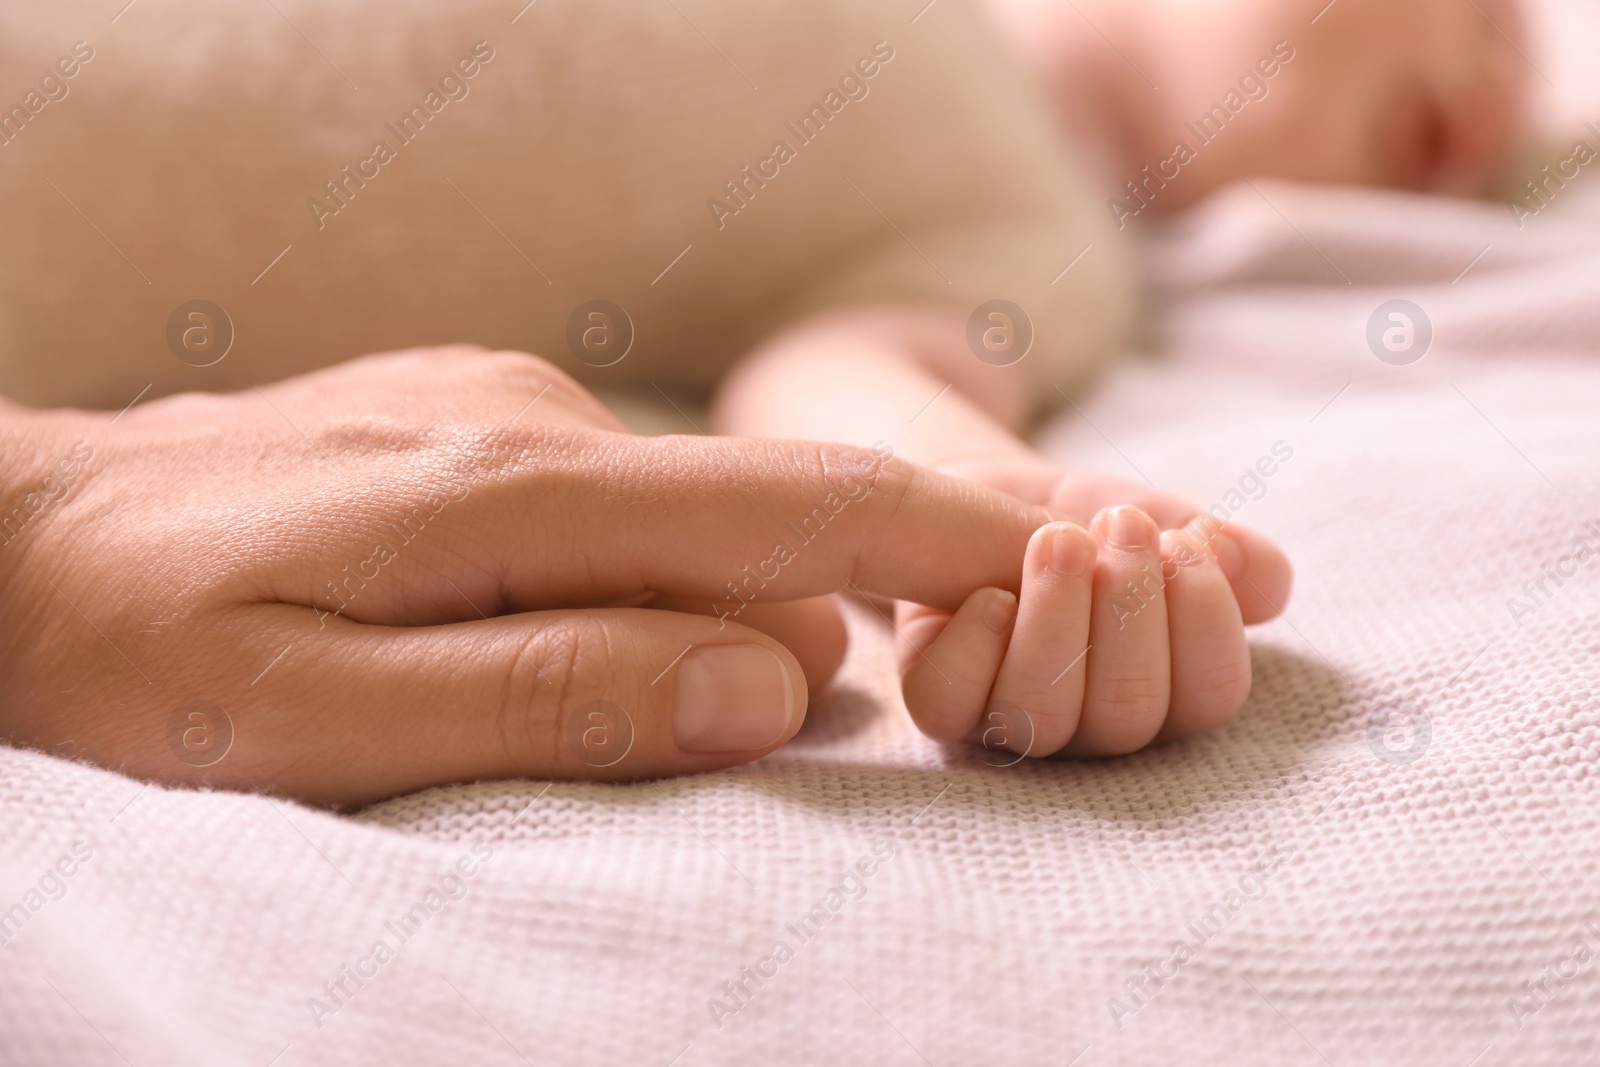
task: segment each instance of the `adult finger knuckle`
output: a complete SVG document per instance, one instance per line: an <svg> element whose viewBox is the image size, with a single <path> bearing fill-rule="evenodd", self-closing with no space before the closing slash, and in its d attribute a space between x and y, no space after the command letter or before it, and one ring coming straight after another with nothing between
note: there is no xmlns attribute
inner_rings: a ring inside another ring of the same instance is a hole
<svg viewBox="0 0 1600 1067"><path fill-rule="evenodd" d="M838 525L847 538L840 547L849 560L844 586L853 588L861 582L868 557L882 548L881 539L874 537L891 523L922 473L920 468L893 457L891 451L876 445L872 448L836 443L822 443L809 446L812 450L804 459L809 466L807 492L815 499L810 508L818 523L844 518Z"/></svg>
<svg viewBox="0 0 1600 1067"><path fill-rule="evenodd" d="M505 668L498 719L502 746L518 765L569 771L576 758L563 746L564 726L572 713L595 694L595 679L605 677L610 655L610 643L602 626L576 617L548 622L522 639Z"/></svg>
<svg viewBox="0 0 1600 1067"><path fill-rule="evenodd" d="M583 459L597 450L602 436L599 431L562 424L531 423L490 428L463 428L452 436L451 448L456 454L455 463L467 485L481 488L511 479L524 489L529 478L536 480L542 488L553 490L574 479L578 479L593 466Z"/></svg>
<svg viewBox="0 0 1600 1067"><path fill-rule="evenodd" d="M485 384L521 391L531 391L536 394L549 389L547 400L575 399L589 395L569 374L544 357L521 351L509 350L487 351L476 357L476 371Z"/></svg>
<svg viewBox="0 0 1600 1067"><path fill-rule="evenodd" d="M873 450L858 451L853 455L859 476L869 479L873 494L893 508L898 508L899 504L925 479L925 471L914 463L898 457Z"/></svg>
<svg viewBox="0 0 1600 1067"><path fill-rule="evenodd" d="M624 425L592 393L566 371L543 357L520 351L496 351L484 353L478 360L486 386L515 395L524 395L542 405L547 412L556 411L568 418L613 430L620 430Z"/></svg>
<svg viewBox="0 0 1600 1067"><path fill-rule="evenodd" d="M810 459L814 474L819 481L835 486L850 477L873 479L890 457L867 447L839 442L818 442L810 445Z"/></svg>
<svg viewBox="0 0 1600 1067"><path fill-rule="evenodd" d="M892 517L922 475L921 468L897 457L881 446L867 447L838 443L823 443L813 446L814 475L818 492L835 496L844 501L864 503L876 516Z"/></svg>

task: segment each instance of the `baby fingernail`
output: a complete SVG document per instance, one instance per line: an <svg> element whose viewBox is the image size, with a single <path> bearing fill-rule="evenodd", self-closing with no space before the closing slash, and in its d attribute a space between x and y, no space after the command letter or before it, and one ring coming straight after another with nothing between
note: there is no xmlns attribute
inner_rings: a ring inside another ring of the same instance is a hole
<svg viewBox="0 0 1600 1067"><path fill-rule="evenodd" d="M1106 517L1105 528L1109 543L1119 548L1133 550L1146 548L1150 544L1153 522L1138 509L1130 506L1120 506L1110 510Z"/></svg>
<svg viewBox="0 0 1600 1067"><path fill-rule="evenodd" d="M760 645L712 645L692 649L678 664L674 711L674 735L680 750L693 753L744 751L763 748L779 740L786 733L795 710L795 692L786 667L776 655Z"/></svg>
<svg viewBox="0 0 1600 1067"><path fill-rule="evenodd" d="M1243 552L1238 543L1225 533L1219 533L1209 542L1209 546L1217 559L1219 567L1225 577L1231 582L1241 580L1245 570L1245 561Z"/></svg>
<svg viewBox="0 0 1600 1067"><path fill-rule="evenodd" d="M991 594L983 616L986 625L997 634L1004 634L1009 628L1014 620L1017 603L1016 595L1004 590L995 590Z"/></svg>
<svg viewBox="0 0 1600 1067"><path fill-rule="evenodd" d="M1204 543L1193 540L1182 530L1162 530L1158 542L1163 556L1179 561L1183 565L1203 561L1207 555Z"/></svg>
<svg viewBox="0 0 1600 1067"><path fill-rule="evenodd" d="M1050 567L1058 573L1070 577L1077 577L1087 573L1094 561L1093 548L1087 538L1078 534L1073 527L1058 523L1050 532Z"/></svg>

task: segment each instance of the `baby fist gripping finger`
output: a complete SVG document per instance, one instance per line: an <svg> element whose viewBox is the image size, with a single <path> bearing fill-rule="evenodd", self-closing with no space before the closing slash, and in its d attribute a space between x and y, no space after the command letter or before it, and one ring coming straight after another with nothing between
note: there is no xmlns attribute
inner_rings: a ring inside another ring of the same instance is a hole
<svg viewBox="0 0 1600 1067"><path fill-rule="evenodd" d="M915 724L927 735L950 743L971 735L988 701L995 675L1001 664L1016 617L1018 601L1014 593L996 588L983 588L973 592L953 615L915 605L900 605L900 633L910 647L901 651L910 657L903 683L904 700Z"/></svg>
<svg viewBox="0 0 1600 1067"><path fill-rule="evenodd" d="M1009 731L1004 747L1033 756L1046 756L1061 750L1077 731L1084 697L1085 663L1090 635L1090 611L1097 555L1096 542L1086 531L1072 523L1056 522L1041 528L1031 541L1024 564L1023 589L1016 626L992 690L991 699L998 708L1019 709L1026 722Z"/></svg>
<svg viewBox="0 0 1600 1067"><path fill-rule="evenodd" d="M1101 512L1088 532L1068 522L1051 523L1035 533L1025 560L1020 603L998 590L978 590L954 616L902 604L899 630L912 646L905 682L906 701L915 722L929 735L947 742L961 738L1035 757L1055 754L1098 756L1130 752L1153 740L1173 740L1224 724L1239 710L1250 690L1251 664L1239 607L1216 557L1201 538L1186 531L1156 532L1152 520L1138 508L1120 507Z"/></svg>
<svg viewBox="0 0 1600 1067"><path fill-rule="evenodd" d="M1161 539L1171 653L1172 693L1167 719L1159 735L1162 740L1176 739L1224 724L1238 711L1250 691L1251 663L1239 606L1216 559L1201 539L1186 531L1167 530Z"/></svg>
<svg viewBox="0 0 1600 1067"><path fill-rule="evenodd" d="M1167 606L1164 594L1158 530L1153 520L1140 509L1122 505L1099 512L1089 527L1101 551L1095 574L1083 708L1078 731L1065 751L1074 755L1111 755L1131 752L1152 741L1164 722L1171 695L1171 670Z"/></svg>

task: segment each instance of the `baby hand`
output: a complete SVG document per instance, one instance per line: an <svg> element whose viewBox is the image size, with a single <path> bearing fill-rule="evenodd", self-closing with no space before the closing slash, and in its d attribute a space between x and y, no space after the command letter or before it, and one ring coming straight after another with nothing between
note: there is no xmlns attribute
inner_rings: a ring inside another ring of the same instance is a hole
<svg viewBox="0 0 1600 1067"><path fill-rule="evenodd" d="M1224 724L1240 709L1250 690L1251 666L1243 626L1279 615L1292 583L1289 562L1274 543L1242 527L1220 523L1175 498L1115 479L1067 473L1048 464L1014 460L946 470L1048 506L1061 520L1036 530L1027 548L1019 597L1003 589L976 590L953 615L914 605L900 605L900 631L911 647L904 682L905 701L920 729L947 742L967 739L1026 755L1104 756L1132 752L1155 740L1171 740Z"/></svg>
<svg viewBox="0 0 1600 1067"><path fill-rule="evenodd" d="M901 631L917 651L904 680L904 697L916 723L928 735L951 742L966 738L1027 755L1105 756L1131 752L1155 740L1174 739L1223 724L1239 710L1250 690L1251 666L1240 610L1213 551L1188 530L1161 531L1148 515L1132 505L1101 510L1086 529L1063 520L1041 527L1031 539L1025 558L1020 597L995 587L976 590L953 615L918 607L902 607Z"/></svg>

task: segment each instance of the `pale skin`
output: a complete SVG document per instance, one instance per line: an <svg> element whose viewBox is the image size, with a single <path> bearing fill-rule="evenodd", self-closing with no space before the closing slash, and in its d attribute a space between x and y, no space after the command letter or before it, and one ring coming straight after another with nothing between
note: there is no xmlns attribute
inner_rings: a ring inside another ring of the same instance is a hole
<svg viewBox="0 0 1600 1067"><path fill-rule="evenodd" d="M4 688L0 724L11 739L163 780L269 789L323 803L357 804L429 785L486 777L620 778L714 770L761 757L789 739L842 656L842 626L828 595L847 587L899 602L896 624L907 642L904 693L914 722L938 740L980 739L1038 757L1115 755L1225 723L1244 703L1251 677L1244 627L1280 613L1292 583L1287 557L1266 537L1240 527L1195 527L1199 509L1145 486L1045 462L1021 438L1043 399L966 350L961 313L896 305L843 310L798 324L758 346L719 387L713 439L635 437L567 375L538 357L460 347L391 354L231 396L182 395L114 413L4 409L7 507L57 479L79 440L94 442L62 505L45 503L0 556ZM1263 106L1264 122L1206 155L1160 205L1177 209L1240 174L1264 174L1469 192L1490 180L1516 115L1515 72L1470 5L1339 0L1310 39L1299 4L1241 0L1208 32L1172 18L1125 19L1116 4L1079 4L1094 25L1063 20L1061 4L995 0L997 18L1060 105L1062 124L1114 179L1162 153L1171 123L1205 104L1271 41L1292 31L1300 55ZM871 492L735 621L712 618L730 563L764 556L775 525L837 487L840 471L871 468ZM241 744L227 759L204 768L173 761L164 729L169 713L200 694L232 709ZM635 736L626 761L599 766L570 743L572 717L598 699L626 709ZM444 484L455 494L392 560L375 557L365 519L405 513ZM1099 34L1166 85L1152 98ZM1111 604L1130 581L1145 594L1132 616ZM342 585L352 560L385 580ZM1021 708L998 732L985 716L996 708ZM720 697L743 712L707 722Z"/></svg>

